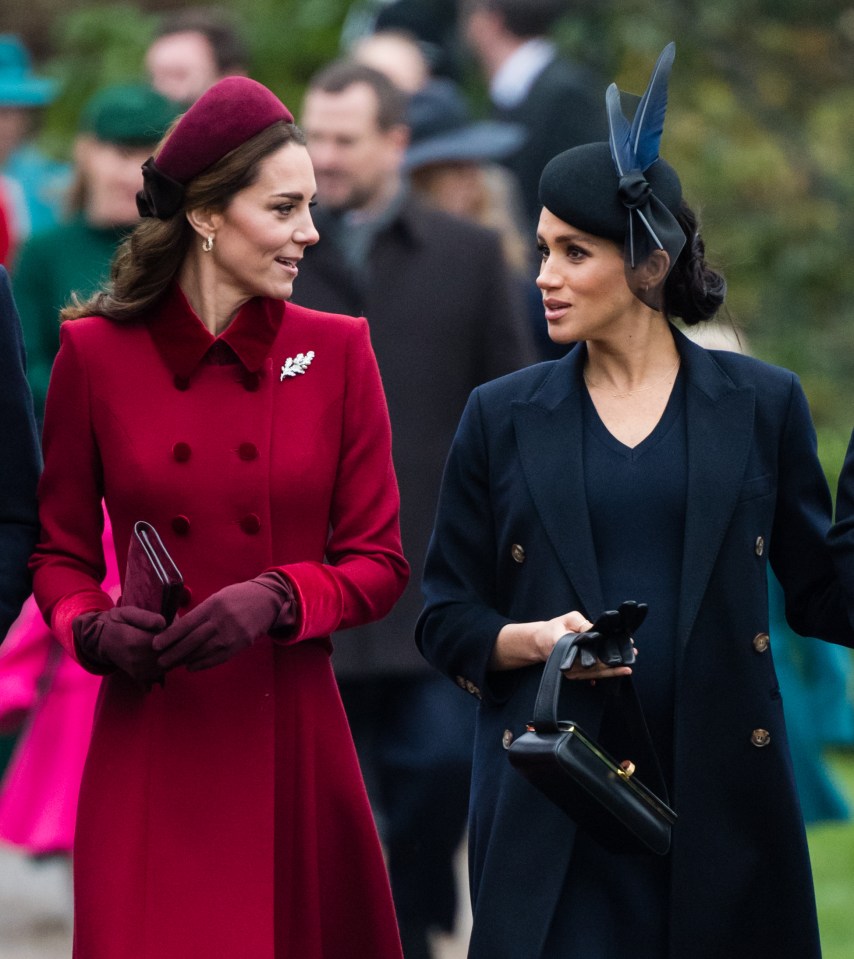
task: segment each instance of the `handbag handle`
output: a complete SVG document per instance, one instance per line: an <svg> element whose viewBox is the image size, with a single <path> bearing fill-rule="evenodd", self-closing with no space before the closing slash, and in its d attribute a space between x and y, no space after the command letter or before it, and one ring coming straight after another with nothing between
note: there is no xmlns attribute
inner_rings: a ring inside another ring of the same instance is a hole
<svg viewBox="0 0 854 959"><path fill-rule="evenodd" d="M566 633L557 642L546 662L535 702L533 718L531 724L537 733L556 733L560 731L558 715L559 696L563 674L560 665L568 656L568 662L564 668L570 668L581 644L589 638L589 633ZM626 727L638 759L637 766L645 770L644 782L667 803L667 789L660 763L648 728L643 710L630 676L620 677L618 701Z"/></svg>
<svg viewBox="0 0 854 959"><path fill-rule="evenodd" d="M578 633L568 632L557 641L546 662L535 702L532 724L538 732L557 732L559 728L557 715L561 681L563 674L560 668L560 663L573 652L577 653L579 641L587 637L588 633Z"/></svg>

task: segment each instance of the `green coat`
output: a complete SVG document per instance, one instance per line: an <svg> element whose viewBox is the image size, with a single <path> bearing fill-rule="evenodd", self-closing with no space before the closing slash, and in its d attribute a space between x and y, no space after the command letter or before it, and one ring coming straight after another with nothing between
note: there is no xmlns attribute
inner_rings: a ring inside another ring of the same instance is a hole
<svg viewBox="0 0 854 959"><path fill-rule="evenodd" d="M129 231L128 227L102 229L89 226L81 215L73 220L42 232L30 238L21 249L12 276L15 299L19 310L28 360L28 379L32 390L36 415L41 422L50 373L59 344L59 310L68 304L74 291L84 299L100 288L108 278L111 260L119 242Z"/></svg>

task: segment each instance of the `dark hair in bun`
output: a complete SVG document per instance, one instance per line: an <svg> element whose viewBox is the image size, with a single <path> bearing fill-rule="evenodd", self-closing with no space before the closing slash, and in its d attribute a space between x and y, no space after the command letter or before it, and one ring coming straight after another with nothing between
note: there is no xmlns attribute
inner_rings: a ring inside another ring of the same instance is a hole
<svg viewBox="0 0 854 959"><path fill-rule="evenodd" d="M687 325L694 325L712 318L724 302L727 286L725 279L721 274L709 266L705 258L705 246L698 229L697 216L683 200L676 214L676 218L686 237L686 243L671 270L664 285L664 315L680 317Z"/></svg>

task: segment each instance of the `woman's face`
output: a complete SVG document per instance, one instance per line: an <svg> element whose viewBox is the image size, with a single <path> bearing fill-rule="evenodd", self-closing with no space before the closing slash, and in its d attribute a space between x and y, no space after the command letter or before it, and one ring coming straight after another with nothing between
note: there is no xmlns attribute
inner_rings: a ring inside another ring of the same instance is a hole
<svg viewBox="0 0 854 959"><path fill-rule="evenodd" d="M143 185L141 166L151 153L151 146L136 147L104 142L87 136L81 136L75 144L75 156L83 186L83 205L85 218L90 225L98 227L113 227L130 226L136 223L139 218L136 202L136 195Z"/></svg>
<svg viewBox="0 0 854 959"><path fill-rule="evenodd" d="M290 143L263 159L255 182L235 195L223 212L211 214L214 239L213 250L204 256L212 256L216 269L216 281L226 299L231 292L235 299L244 301L257 295L286 300L291 296L299 265L306 247L317 242L319 235L313 223L310 211L316 189L312 163L305 147Z"/></svg>
<svg viewBox="0 0 854 959"><path fill-rule="evenodd" d="M538 242L542 257L540 272L536 282L542 294L550 338L558 344L607 338L617 332L626 321L630 321L641 304L632 293L626 281L623 251L617 243L576 229L543 208L538 227Z"/></svg>

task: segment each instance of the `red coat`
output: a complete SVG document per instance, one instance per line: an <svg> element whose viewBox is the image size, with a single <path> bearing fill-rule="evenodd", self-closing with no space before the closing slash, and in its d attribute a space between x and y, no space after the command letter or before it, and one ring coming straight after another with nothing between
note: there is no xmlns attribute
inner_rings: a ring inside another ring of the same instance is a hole
<svg viewBox="0 0 854 959"><path fill-rule="evenodd" d="M398 531L398 500L385 401L365 321L261 299L246 304L216 345L177 287L146 324L126 326L96 316L64 324L48 397L44 432L45 468L40 488L42 539L32 561L35 594L45 616L71 652L70 620L81 611L112 604L98 586L103 574L100 507L102 494L111 516L120 568L124 566L132 524L142 518L154 524L184 575L191 606L223 587L277 567L295 584L302 612L295 637L282 645L265 636L224 665L197 673L169 672L164 688L142 693L119 673L104 681L81 792L75 857L76 889L75 955L82 959L383 959L401 956L391 901L376 833L329 660L331 631L381 618L401 594L408 576ZM314 351L302 374L281 376L286 360Z"/></svg>

